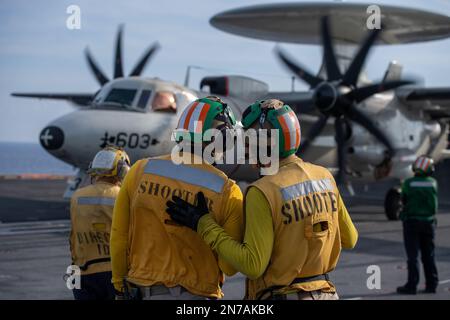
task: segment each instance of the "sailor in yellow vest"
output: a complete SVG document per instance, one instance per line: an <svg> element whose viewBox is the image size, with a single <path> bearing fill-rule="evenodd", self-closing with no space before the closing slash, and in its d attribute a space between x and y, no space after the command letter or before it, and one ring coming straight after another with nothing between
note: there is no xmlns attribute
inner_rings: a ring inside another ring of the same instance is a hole
<svg viewBox="0 0 450 320"><path fill-rule="evenodd" d="M336 290L328 275L336 266L342 248L353 248L357 240L357 232L350 218L331 173L325 168L305 162L295 155L300 143L300 127L297 117L290 107L278 100L272 99L265 101L259 101L252 105L244 112L242 122L244 129L277 129L279 133L277 148L280 158L278 174L265 176L250 185L245 195L245 228L244 241L240 243L232 239L216 222L213 216L182 202L176 197L174 202L168 204L168 212L175 221L193 226L190 217L194 216L198 223L195 227L204 240L224 259L239 271L247 275L246 292L246 299L339 299ZM260 147L267 148L267 141Z"/></svg>
<svg viewBox="0 0 450 320"><path fill-rule="evenodd" d="M236 241L241 241L243 230L242 202L243 196L237 184L210 163L204 162L202 156L189 152L194 145L204 149L203 139L205 132L212 128L223 130L234 128L235 119L231 109L217 97L207 97L193 102L186 107L180 118L176 134L176 142L184 144L183 153L189 159L188 163L175 164L169 155L141 160L134 164L126 178L121 189L115 206L111 238L111 250L113 281L117 294L117 299L141 299L148 300L221 298L223 294L221 288L224 278L223 274L232 275L236 272L232 266L217 256L195 231L175 223L165 211L167 201L175 194L190 203L198 203L206 208L217 223ZM196 195L200 190L205 196L197 199Z"/></svg>
<svg viewBox="0 0 450 320"><path fill-rule="evenodd" d="M109 244L113 210L115 200L119 192L121 182L130 168L130 161L128 155L122 150L115 147L108 146L97 153L92 162L88 171L94 182L90 185L79 189L72 195L70 209L72 227L70 237L70 244L72 259L72 264L78 266L81 272L81 289L73 289L74 298L78 300L95 300L114 299L114 289L111 282L112 277L111 273L110 252Z"/></svg>

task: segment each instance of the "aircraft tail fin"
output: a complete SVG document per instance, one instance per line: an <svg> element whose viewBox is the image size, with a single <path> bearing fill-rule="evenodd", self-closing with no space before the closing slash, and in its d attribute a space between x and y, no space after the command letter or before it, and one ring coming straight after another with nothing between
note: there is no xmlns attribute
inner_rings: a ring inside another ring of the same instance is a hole
<svg viewBox="0 0 450 320"><path fill-rule="evenodd" d="M384 75L383 79L383 83L389 81L396 81L401 79L403 66L396 61L391 61Z"/></svg>

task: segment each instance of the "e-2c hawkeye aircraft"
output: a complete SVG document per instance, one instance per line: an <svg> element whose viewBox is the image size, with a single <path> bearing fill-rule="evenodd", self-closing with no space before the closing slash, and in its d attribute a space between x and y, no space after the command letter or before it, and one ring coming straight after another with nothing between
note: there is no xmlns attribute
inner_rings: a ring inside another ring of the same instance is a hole
<svg viewBox="0 0 450 320"><path fill-rule="evenodd" d="M401 66L394 62L390 64L381 83L372 83L364 76L363 67L369 51L374 44L408 43L442 39L450 36L450 17L428 12L383 5L381 9L383 29L366 30L367 4L327 3L298 3L255 6L220 13L211 19L212 25L225 31L266 40L323 45L323 66L316 76L277 48L277 56L294 74L309 84L311 89L304 92L270 92L268 85L258 80L243 76L229 75L203 78L200 84L200 91L168 81L140 76L146 65L159 47L157 43L149 47L128 76L124 75L122 61L122 27L118 31L115 54L114 77L110 80L96 63L87 48L85 53L89 67L102 87L94 94L13 93L14 96L66 100L78 106L76 110L55 120L40 132L40 143L49 153L67 163L80 169L76 177L69 185L64 196L69 196L86 178L85 171L96 152L107 144L114 144L125 149L133 161L143 158L169 153L173 146L171 135L182 109L195 99L210 94L219 95L239 117L245 108L257 99L277 98L292 106L301 119L303 139L299 155L306 159L330 168L337 168L337 178L340 183L355 179L371 181L389 178L403 179L411 174L410 166L418 154L428 154L438 161L448 156L448 119L450 115L450 88L425 88L409 85L410 81L401 79ZM398 206L399 192L394 188L387 193L385 210L390 220L398 217ZM256 172L243 166L233 174L235 179L248 181L257 178ZM355 46L366 35L360 47ZM201 90L209 86L209 92Z"/></svg>

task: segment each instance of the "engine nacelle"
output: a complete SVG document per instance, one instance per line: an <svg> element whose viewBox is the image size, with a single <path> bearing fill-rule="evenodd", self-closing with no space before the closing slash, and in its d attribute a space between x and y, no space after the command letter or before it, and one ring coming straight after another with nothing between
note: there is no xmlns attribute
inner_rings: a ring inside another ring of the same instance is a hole
<svg viewBox="0 0 450 320"><path fill-rule="evenodd" d="M201 80L200 85L200 91L206 86L208 86L211 94L214 94L239 98L246 100L254 100L267 94L269 90L269 88L267 84L261 81L251 78L243 76L230 76L224 76L206 77Z"/></svg>

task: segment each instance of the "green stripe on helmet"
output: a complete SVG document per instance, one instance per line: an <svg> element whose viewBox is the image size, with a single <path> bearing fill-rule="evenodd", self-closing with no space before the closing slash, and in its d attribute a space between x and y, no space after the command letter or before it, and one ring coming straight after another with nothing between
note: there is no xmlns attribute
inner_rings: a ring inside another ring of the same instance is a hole
<svg viewBox="0 0 450 320"><path fill-rule="evenodd" d="M261 105L263 101L256 101L256 102L249 106L245 111L243 115L242 121L241 121L244 128L244 129L248 129L251 125L252 126L255 121L259 119L262 113Z"/></svg>

